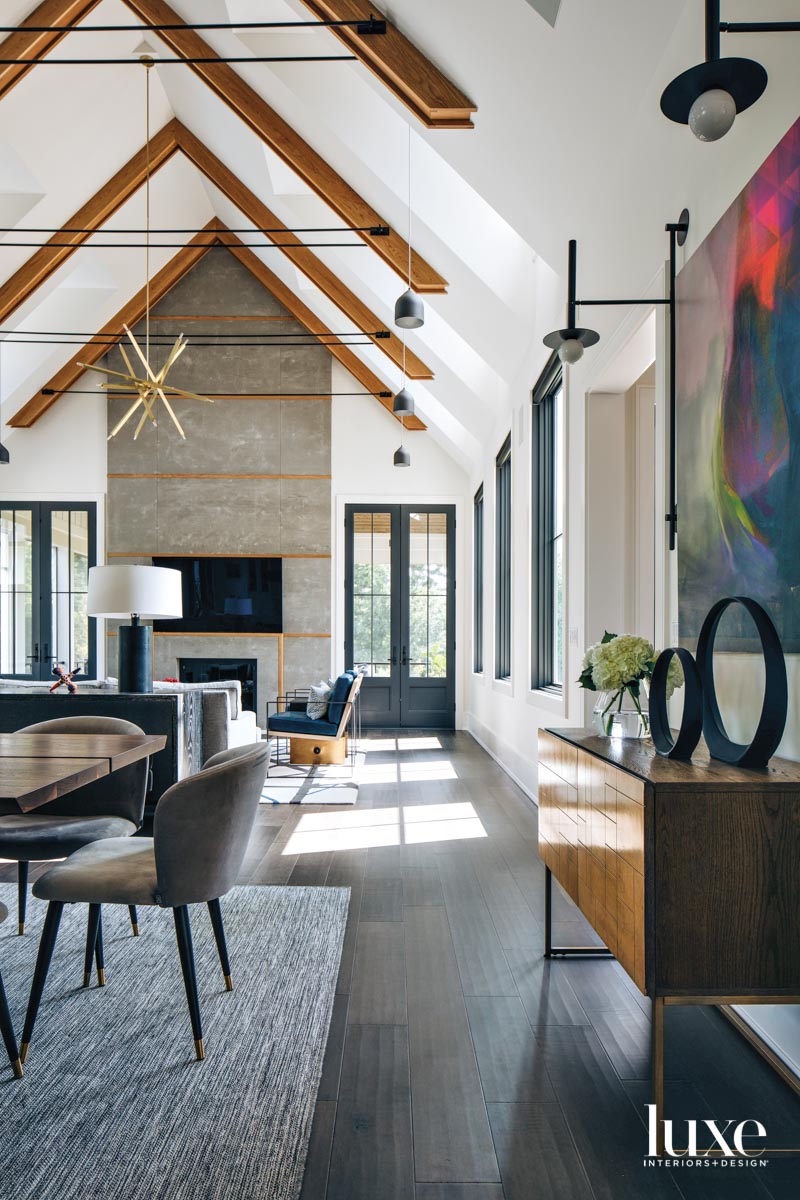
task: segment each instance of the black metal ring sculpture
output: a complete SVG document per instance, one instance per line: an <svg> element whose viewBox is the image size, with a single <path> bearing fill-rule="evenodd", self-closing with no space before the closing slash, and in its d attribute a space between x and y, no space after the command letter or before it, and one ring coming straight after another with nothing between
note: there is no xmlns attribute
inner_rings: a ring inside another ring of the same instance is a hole
<svg viewBox="0 0 800 1200"><path fill-rule="evenodd" d="M711 608L704 621L697 644L696 658L702 683L703 697L703 731L711 756L727 763L745 767L765 767L780 743L785 727L788 704L788 688L785 661L777 630L764 608L752 599L740 596L721 599ZM734 603L742 605L752 618L760 639L766 671L763 705L757 730L749 746L736 744L727 735L718 707L713 674L713 649L718 624L725 611Z"/></svg>
<svg viewBox="0 0 800 1200"><path fill-rule="evenodd" d="M650 691L649 707L651 734L658 755L687 762L698 744L703 728L703 685L697 665L690 651L684 648L675 647L664 650L658 657L653 672ZM680 728L677 738L673 739L669 723L667 708L667 683L669 667L673 656L677 657L683 669L684 681L684 704Z"/></svg>

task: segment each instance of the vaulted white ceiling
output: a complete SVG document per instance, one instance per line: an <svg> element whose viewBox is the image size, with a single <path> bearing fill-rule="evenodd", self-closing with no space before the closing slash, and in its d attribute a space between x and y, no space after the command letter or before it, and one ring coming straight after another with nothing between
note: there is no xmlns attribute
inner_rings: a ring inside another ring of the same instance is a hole
<svg viewBox="0 0 800 1200"><path fill-rule="evenodd" d="M449 283L447 294L426 296L427 323L407 343L435 370L435 380L413 383L419 413L435 436L464 464L478 460L499 413L518 403L519 375L546 361L540 338L558 320L563 303L566 240L581 238L581 279L586 291L604 292L613 284L639 295L664 257L663 226L684 206L684 181L708 151L660 116L657 96L673 74L703 57L701 0L561 0L460 0L402 0L381 10L476 103L475 130L426 130L362 63L238 64L235 70L400 233L407 231L408 143L411 138L412 244ZM0 224L58 228L143 146L144 138L144 73L133 57L142 33L70 34L0 102ZM152 73L152 131L176 116L289 226L346 226L188 67L163 64ZM15 313L5 328L96 330L144 283L142 250L100 249L101 234L76 253ZM179 153L153 177L152 225L199 228L214 215L236 229L251 227L243 215ZM318 255L389 329L402 281L369 247L316 249ZM0 347L0 400L6 421L73 353L68 347L35 348L6 344ZM234 56L342 52L341 44L329 31L225 31L202 34L219 54ZM171 0L175 9L190 22L310 19L301 0ZM354 326L284 255L255 233L246 241L264 241L260 255L330 329L347 330ZM760 155L737 152L735 133L715 167L744 182ZM10 233L0 236L0 281L8 278L32 252L7 243L30 239ZM135 24L122 0L102 0L86 24ZM144 226L144 200L140 191L108 222L107 230ZM357 351L392 388L400 388L400 373L376 346ZM58 58L129 56L131 66L58 67ZM790 48L758 42L758 57L790 71ZM34 0L5 0L1 19L12 26L35 9ZM753 16L751 0L728 0L729 19ZM770 17L794 16L791 0L770 0ZM155 249L150 259L153 273L176 251ZM753 52L740 40L736 52Z"/></svg>

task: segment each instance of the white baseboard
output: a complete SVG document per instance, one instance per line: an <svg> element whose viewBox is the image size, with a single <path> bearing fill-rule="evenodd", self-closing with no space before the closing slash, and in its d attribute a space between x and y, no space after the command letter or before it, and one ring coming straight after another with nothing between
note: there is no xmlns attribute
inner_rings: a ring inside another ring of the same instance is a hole
<svg viewBox="0 0 800 1200"><path fill-rule="evenodd" d="M466 714L466 729L474 739L523 792L538 806L538 799L535 789L525 782L516 771L508 765L508 759L516 756L513 750L501 741L476 718L471 714Z"/></svg>

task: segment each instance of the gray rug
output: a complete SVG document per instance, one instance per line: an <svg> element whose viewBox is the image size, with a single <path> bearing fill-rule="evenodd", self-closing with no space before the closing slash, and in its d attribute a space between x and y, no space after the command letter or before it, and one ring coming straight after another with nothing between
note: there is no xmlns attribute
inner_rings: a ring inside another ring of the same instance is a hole
<svg viewBox="0 0 800 1200"><path fill-rule="evenodd" d="M239 887L222 901L236 990L226 994L205 905L191 910L207 1058L194 1062L192 1037L170 910L140 909L141 937L132 938L125 908L104 908L106 988L81 989L86 908L66 907L23 1081L15 1082L7 1065L0 1067L0 1124L2 1144L1 1200L277 1200L295 1200L299 1196L329 1025L349 902L349 889ZM33 900L29 905L29 933L18 939L11 918L0 927L0 964L19 1037L45 905ZM15 913L14 887L1 886L0 899Z"/></svg>

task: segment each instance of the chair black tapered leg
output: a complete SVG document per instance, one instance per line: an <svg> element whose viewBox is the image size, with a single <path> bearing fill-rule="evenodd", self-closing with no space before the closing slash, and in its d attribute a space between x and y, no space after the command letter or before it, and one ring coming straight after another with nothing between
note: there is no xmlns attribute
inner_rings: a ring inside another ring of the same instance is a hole
<svg viewBox="0 0 800 1200"><path fill-rule="evenodd" d="M98 981L98 987L104 987L106 983L104 964L103 935L102 926L102 913L98 912L98 918L96 936L94 949Z"/></svg>
<svg viewBox="0 0 800 1200"><path fill-rule="evenodd" d="M33 1030L53 953L64 904L59 901L51 901L48 907L40 942L23 1031L19 1057L22 1064L26 1061Z"/></svg>
<svg viewBox="0 0 800 1200"><path fill-rule="evenodd" d="M196 1056L197 1060L203 1060L205 1056L194 958L188 908L184 905L173 909L178 946L193 1034Z"/></svg>
<svg viewBox="0 0 800 1200"><path fill-rule="evenodd" d="M219 898L208 902L208 907L227 992L233 990L230 962Z"/></svg>
<svg viewBox="0 0 800 1200"><path fill-rule="evenodd" d="M101 920L101 906L97 904L90 904L88 911L87 934L84 967L83 987L90 987L91 977L98 931Z"/></svg>
<svg viewBox="0 0 800 1200"><path fill-rule="evenodd" d="M128 905L129 913L133 936L138 938L139 934L138 913L135 905Z"/></svg>
<svg viewBox="0 0 800 1200"><path fill-rule="evenodd" d="M23 936L25 928L27 900L28 878L29 866L28 862L19 861L18 864L18 935Z"/></svg>
<svg viewBox="0 0 800 1200"><path fill-rule="evenodd" d="M23 1071L2 979L0 974L0 1030L15 1078L22 1078Z"/></svg>

